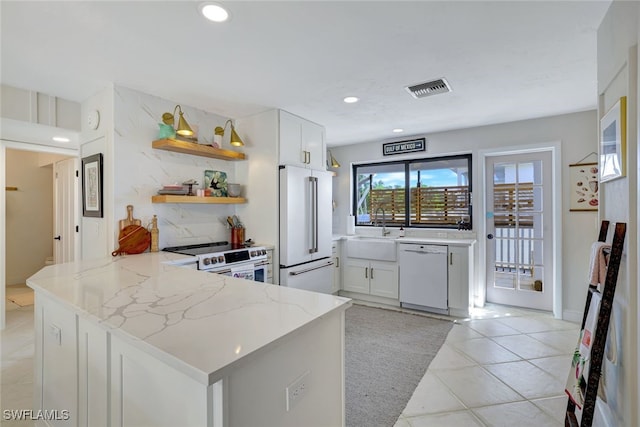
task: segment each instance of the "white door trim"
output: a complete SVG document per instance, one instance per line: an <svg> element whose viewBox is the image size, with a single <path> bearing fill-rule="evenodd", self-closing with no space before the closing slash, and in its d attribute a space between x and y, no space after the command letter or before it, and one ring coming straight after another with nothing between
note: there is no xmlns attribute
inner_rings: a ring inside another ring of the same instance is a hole
<svg viewBox="0 0 640 427"><path fill-rule="evenodd" d="M555 243L553 247L553 258L554 262L553 273L553 313L555 318L562 318L562 230L562 214L563 210L562 199L562 164L561 141L553 141L544 143L479 150L476 162L474 176L474 182L481 183L483 197L473 197L481 205L479 213L482 217L475 221L478 229L478 259L475 265L477 269L475 294L476 298L476 305L483 306L486 301L486 249L487 242L485 238L486 234L486 227L485 214L488 210L484 195L487 184L485 166L487 157L537 151L551 151L552 160L552 197L554 205L553 216L554 225L551 237Z"/></svg>

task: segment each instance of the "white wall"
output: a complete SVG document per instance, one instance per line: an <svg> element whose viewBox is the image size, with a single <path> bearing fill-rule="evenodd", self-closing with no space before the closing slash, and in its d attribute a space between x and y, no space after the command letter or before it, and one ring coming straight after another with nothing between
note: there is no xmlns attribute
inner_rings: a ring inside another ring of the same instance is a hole
<svg viewBox="0 0 640 427"><path fill-rule="evenodd" d="M29 90L22 89L6 85L0 85L0 117L68 129L80 130L80 104L70 101Z"/></svg>
<svg viewBox="0 0 640 427"><path fill-rule="evenodd" d="M82 126L80 139L80 157L84 158L99 153L103 153L103 218L80 216L81 241L81 259L102 258L115 249L115 242L113 238L114 230L113 199L113 158L113 113L114 109L113 92L114 87L110 86L82 103L81 108ZM90 112L95 110L99 111L100 117L98 129L89 129L86 118ZM82 206L80 206L80 215L82 215Z"/></svg>
<svg viewBox="0 0 640 427"><path fill-rule="evenodd" d="M612 321L615 325L615 331L611 330L609 338L614 331L619 335L616 348L620 353L615 361L606 359L603 367L605 371L610 415L613 423L619 425L638 425L640 418L638 412L640 396L638 389L639 342L638 334L640 318L638 314L639 299L637 265L639 253L638 246L638 130L638 61L637 46L640 35L638 20L640 16L640 5L636 2L613 1L598 30L598 87L599 105L598 118L602 117L622 96L627 96L627 172L625 177L600 184L602 193L600 217L613 222L627 222L627 231L624 250L616 290ZM610 340L607 346L615 346ZM606 354L611 355L611 349Z"/></svg>
<svg viewBox="0 0 640 427"><path fill-rule="evenodd" d="M46 166L40 166L40 158L39 153L9 149L6 152L6 179L7 185L17 187L18 191L6 191L6 285L12 285L25 283L26 279L45 266L45 259L53 254L53 170L50 164Z"/></svg>
<svg viewBox="0 0 640 427"><path fill-rule="evenodd" d="M579 113L459 130L427 135L427 152L422 154L398 155L383 157L382 152L382 143L387 141L372 142L331 148L333 154L342 165L334 182L334 198L338 202L334 215L334 232L346 233L346 218L351 209L351 174L350 163L367 161L394 160L403 158L430 157L462 153L473 153L473 165L474 231L481 230L485 215L480 209L484 195L482 191L482 174L484 170L479 152L486 150L500 150L521 149L528 146L551 143L559 141L561 146L562 176L562 200L569 200L568 165L577 162L597 149L596 111L589 111ZM562 206L562 273L563 317L580 322L584 306L584 296L590 245L598 236L597 214L593 212L569 212L568 202ZM477 262L482 259L485 239L478 235L475 257ZM476 288L485 283L484 268L476 264ZM476 289L476 297L482 291Z"/></svg>

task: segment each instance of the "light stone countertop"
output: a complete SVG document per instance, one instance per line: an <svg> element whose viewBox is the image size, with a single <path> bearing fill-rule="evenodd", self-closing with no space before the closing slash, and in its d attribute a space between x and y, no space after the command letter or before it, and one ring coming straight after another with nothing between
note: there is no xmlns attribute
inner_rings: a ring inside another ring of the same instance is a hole
<svg viewBox="0 0 640 427"><path fill-rule="evenodd" d="M381 239L394 241L397 243L437 244L442 245L469 246L477 242L475 238L459 237L454 238L450 237L429 237L407 236L403 237L393 236L387 237L364 234L357 234L355 235L333 235L332 240L334 241L356 239Z"/></svg>
<svg viewBox="0 0 640 427"><path fill-rule="evenodd" d="M26 281L37 295L45 295L67 307L82 318L100 326L111 333L204 384L213 384L226 375L242 360L266 350L291 334L303 331L317 320L334 311L347 309L351 304L350 299L229 277L176 266L169 263L187 258L182 255L163 252L82 261L45 267Z"/></svg>

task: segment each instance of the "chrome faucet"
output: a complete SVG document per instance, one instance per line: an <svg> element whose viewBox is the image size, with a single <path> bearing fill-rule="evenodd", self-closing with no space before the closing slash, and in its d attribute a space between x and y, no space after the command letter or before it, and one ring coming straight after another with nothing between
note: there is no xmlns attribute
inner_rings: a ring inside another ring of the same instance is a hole
<svg viewBox="0 0 640 427"><path fill-rule="evenodd" d="M378 207L375 212L375 215L374 226L378 226L378 211L382 209L382 235L385 236L391 233L389 232L391 231L386 230L386 216L385 211L383 207Z"/></svg>

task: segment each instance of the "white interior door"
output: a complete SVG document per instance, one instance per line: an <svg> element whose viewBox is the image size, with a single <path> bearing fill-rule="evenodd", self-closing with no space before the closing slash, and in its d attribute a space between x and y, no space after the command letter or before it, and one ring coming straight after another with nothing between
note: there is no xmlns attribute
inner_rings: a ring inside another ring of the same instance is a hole
<svg viewBox="0 0 640 427"><path fill-rule="evenodd" d="M77 213L78 187L78 180L76 176L77 164L77 158L71 158L54 163L54 170L54 263L59 263L70 262L74 260L77 245L76 238L76 226L78 223Z"/></svg>
<svg viewBox="0 0 640 427"><path fill-rule="evenodd" d="M553 242L551 238L553 234L552 164L550 150L530 153L490 157L486 157L486 200L487 212L486 216L487 292L487 302L551 311L553 303Z"/></svg>

